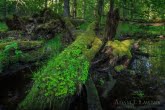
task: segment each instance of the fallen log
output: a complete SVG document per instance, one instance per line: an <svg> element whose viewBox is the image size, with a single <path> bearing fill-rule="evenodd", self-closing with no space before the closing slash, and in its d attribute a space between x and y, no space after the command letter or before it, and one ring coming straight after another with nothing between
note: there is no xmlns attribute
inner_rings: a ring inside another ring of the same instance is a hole
<svg viewBox="0 0 165 110"><path fill-rule="evenodd" d="M36 49L40 47L42 47L43 43L42 41L11 41L13 42L9 42L1 43L0 46L0 50L2 50L6 48L8 48L6 47L13 44L17 44L18 45L18 49L23 50L29 50Z"/></svg>
<svg viewBox="0 0 165 110"><path fill-rule="evenodd" d="M31 65L38 66L42 64L42 62L43 62L49 58L53 55L57 55L61 50L60 36L58 36L53 39L50 40L45 43L44 43L41 41L18 41L2 43L0 44L2 48L0 50L0 77L4 76L13 75L13 73L17 72L17 71L21 70L25 67L29 66L30 67ZM19 65L20 65L20 67L16 66ZM24 66L25 65L27 66Z"/></svg>
<svg viewBox="0 0 165 110"><path fill-rule="evenodd" d="M11 46L13 45L6 45L6 48L2 49L0 52L0 77L8 75L7 73L10 73L10 75L16 71L18 71L22 69L20 68L13 68L13 67L16 63L17 65L20 64L24 65L24 64L28 65L28 63L30 67L31 63L34 63L38 61L47 57L50 53L50 52L45 50L47 49L43 47L43 46L39 48L38 45L28 45L30 46L26 45L25 48L24 45L21 45L18 49L15 45ZM20 48L21 47L22 47L24 48ZM14 69L9 69L12 68ZM23 43L22 41L21 43ZM27 46L29 47L26 47Z"/></svg>
<svg viewBox="0 0 165 110"><path fill-rule="evenodd" d="M94 56L99 50L102 45L102 43L100 39L96 36L93 30L94 24L96 23L93 23L88 30L84 33L77 37L77 39L60 54L57 57L53 57L44 68L39 71L35 74L33 86L28 94L21 104L20 104L18 109L25 110L29 110L44 109L48 108L49 109L54 109L61 110L66 109L67 105L69 102L71 97L79 91L79 86L85 83L88 77L88 71L90 63Z"/></svg>

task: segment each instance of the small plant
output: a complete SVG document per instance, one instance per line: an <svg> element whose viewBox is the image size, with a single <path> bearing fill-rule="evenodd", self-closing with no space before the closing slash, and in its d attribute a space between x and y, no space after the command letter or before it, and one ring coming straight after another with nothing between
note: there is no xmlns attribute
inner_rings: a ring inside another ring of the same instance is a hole
<svg viewBox="0 0 165 110"><path fill-rule="evenodd" d="M6 24L2 22L0 22L0 32L3 32L8 30L8 28Z"/></svg>
<svg viewBox="0 0 165 110"><path fill-rule="evenodd" d="M10 54L10 51L14 50L14 53L17 58L21 56L22 52L22 51L18 49L18 43L14 42L10 44L6 46L5 45L4 53L6 53L6 55Z"/></svg>
<svg viewBox="0 0 165 110"><path fill-rule="evenodd" d="M104 84L104 79L101 78L99 81L100 85L103 86Z"/></svg>
<svg viewBox="0 0 165 110"><path fill-rule="evenodd" d="M139 98L143 98L145 94L144 93L144 92L140 90L141 91L136 91L132 94L135 96Z"/></svg>
<svg viewBox="0 0 165 110"><path fill-rule="evenodd" d="M22 52L23 51L19 50L18 45L18 43L14 42L10 44L5 46L4 50L0 51L0 72L2 72L4 65L8 65L10 63L10 59L9 58L11 55L12 54L14 53L14 56L16 59L17 62L18 60L22 54Z"/></svg>

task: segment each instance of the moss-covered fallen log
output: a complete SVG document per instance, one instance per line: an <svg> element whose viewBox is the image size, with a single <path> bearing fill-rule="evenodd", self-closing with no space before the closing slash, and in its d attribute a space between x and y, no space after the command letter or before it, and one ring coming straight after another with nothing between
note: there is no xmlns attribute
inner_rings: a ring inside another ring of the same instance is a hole
<svg viewBox="0 0 165 110"><path fill-rule="evenodd" d="M69 99L75 94L79 91L79 87L86 82L86 81L88 77L88 71L90 64L90 62L93 57L99 50L102 44L101 40L98 39L93 30L88 29L86 32L77 37L77 39L60 54L58 56L51 59L50 60L47 65L35 74L34 79L34 83L29 93L20 105L18 109L25 110L34 110L39 109L41 110L46 108L60 110L65 109L66 105L64 104L68 103L69 105Z"/></svg>
<svg viewBox="0 0 165 110"><path fill-rule="evenodd" d="M16 43L18 45L18 49L24 50L35 49L36 49L42 46L43 44L43 42L41 41L14 41L10 42L0 43L0 50L2 50L8 47L13 45L13 47ZM13 48L15 47L11 48L11 49L15 49Z"/></svg>
<svg viewBox="0 0 165 110"><path fill-rule="evenodd" d="M4 68L8 67L11 64L15 63L19 61L24 62L30 61L34 61L34 59L38 58L39 55L42 55L41 50L42 49L36 49L40 47L41 47L43 43L39 41L14 41L16 42L11 42L1 43L0 46L0 73L3 72ZM28 54L28 51L27 52L23 52L24 50L31 50ZM33 51L34 50L36 51Z"/></svg>
<svg viewBox="0 0 165 110"><path fill-rule="evenodd" d="M28 65L30 67L31 65L35 65L37 66L50 57L55 54L59 54L58 53L61 49L61 36L56 36L55 38L48 41L44 43L41 41L17 41L1 43L0 46L1 46L0 53L0 77L3 76L8 75L9 72L11 74L18 71L21 70L24 65ZM15 68L15 65L20 65L21 67Z"/></svg>

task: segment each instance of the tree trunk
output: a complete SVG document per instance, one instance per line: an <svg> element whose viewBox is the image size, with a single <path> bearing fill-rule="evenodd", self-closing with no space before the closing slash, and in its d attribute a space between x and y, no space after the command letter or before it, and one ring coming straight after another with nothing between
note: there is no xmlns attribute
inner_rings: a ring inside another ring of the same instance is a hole
<svg viewBox="0 0 165 110"><path fill-rule="evenodd" d="M70 11L69 0L64 0L64 17L69 17L70 15Z"/></svg>
<svg viewBox="0 0 165 110"><path fill-rule="evenodd" d="M7 4L6 0L4 0L4 7L2 8L4 8L3 12L4 20L6 19L7 11Z"/></svg>
<svg viewBox="0 0 165 110"><path fill-rule="evenodd" d="M77 0L73 0L73 18L76 18L77 14Z"/></svg>
<svg viewBox="0 0 165 110"><path fill-rule="evenodd" d="M114 10L114 1L116 0L110 0L110 9L108 13L106 22L105 31L105 38L106 40L110 40L115 37L117 28L118 27L119 19L120 19L119 14L119 10L117 9Z"/></svg>
<svg viewBox="0 0 165 110"><path fill-rule="evenodd" d="M135 4L134 0L131 0L131 9L132 7L131 12L131 19L133 19L134 9L134 4Z"/></svg>
<svg viewBox="0 0 165 110"><path fill-rule="evenodd" d="M97 18L98 26L99 27L101 20L101 18L103 14L103 12L104 0L98 0L98 4L97 8L98 14Z"/></svg>
<svg viewBox="0 0 165 110"><path fill-rule="evenodd" d="M83 0L83 18L85 19L86 6L86 4L85 0Z"/></svg>
<svg viewBox="0 0 165 110"><path fill-rule="evenodd" d="M47 6L48 0L45 0L45 9L47 9Z"/></svg>
<svg viewBox="0 0 165 110"><path fill-rule="evenodd" d="M126 0L123 0L123 6L124 4L123 9L123 17L125 20L126 16L125 14L126 12Z"/></svg>

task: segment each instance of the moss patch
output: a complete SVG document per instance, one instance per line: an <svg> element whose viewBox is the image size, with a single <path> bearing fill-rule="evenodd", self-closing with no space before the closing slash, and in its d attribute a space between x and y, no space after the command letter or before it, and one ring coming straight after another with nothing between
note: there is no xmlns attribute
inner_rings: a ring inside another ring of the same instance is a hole
<svg viewBox="0 0 165 110"><path fill-rule="evenodd" d="M107 46L108 46L112 47L113 51L113 55L116 56L117 56L121 57L126 55L129 59L130 58L132 57L131 53L130 49L131 50L132 45L134 41L132 40L127 40L121 41L115 40L113 41L108 41L106 45Z"/></svg>
<svg viewBox="0 0 165 110"><path fill-rule="evenodd" d="M126 68L122 65L118 65L117 67L116 65L114 69L118 72L120 72L124 70Z"/></svg>
<svg viewBox="0 0 165 110"><path fill-rule="evenodd" d="M12 45L13 43L17 43L18 45L19 50L20 48L29 49L34 48L41 47L43 43L42 41L11 41L13 42L9 42L1 43L0 46L0 50L5 49L6 46L8 45Z"/></svg>

